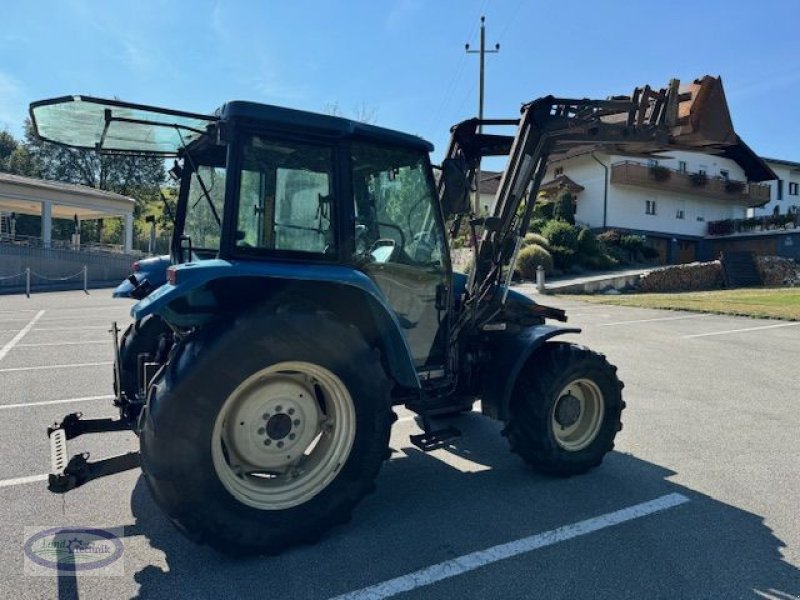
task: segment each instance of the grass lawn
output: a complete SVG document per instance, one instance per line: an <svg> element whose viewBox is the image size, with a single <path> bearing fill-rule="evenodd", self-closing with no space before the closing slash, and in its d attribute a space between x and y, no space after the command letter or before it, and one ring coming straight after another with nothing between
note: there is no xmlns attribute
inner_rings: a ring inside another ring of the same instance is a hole
<svg viewBox="0 0 800 600"><path fill-rule="evenodd" d="M800 321L800 288L756 288L699 292L648 294L601 295L568 296L594 303L647 308L681 310Z"/></svg>

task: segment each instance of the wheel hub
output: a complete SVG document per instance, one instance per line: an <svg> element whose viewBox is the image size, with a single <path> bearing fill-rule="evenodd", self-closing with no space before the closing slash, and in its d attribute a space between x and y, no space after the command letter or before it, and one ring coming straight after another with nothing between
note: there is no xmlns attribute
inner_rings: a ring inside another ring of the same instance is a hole
<svg viewBox="0 0 800 600"><path fill-rule="evenodd" d="M560 398L556 407L555 414L555 421L563 428L572 427L578 420L581 413L581 403L579 399L570 393Z"/></svg>
<svg viewBox="0 0 800 600"><path fill-rule="evenodd" d="M334 479L349 455L356 433L354 404L347 388L337 375L322 367L309 362L289 361L269 366L250 376L233 391L221 408L215 424L211 447L216 472L222 483L238 501L262 510L279 510L301 504L321 491Z"/></svg>
<svg viewBox="0 0 800 600"><path fill-rule="evenodd" d="M580 378L572 381L564 387L558 396L551 413L551 430L557 444L566 450L573 452L582 450L591 444L596 438L604 419L605 402L603 394L596 382L588 378Z"/></svg>
<svg viewBox="0 0 800 600"><path fill-rule="evenodd" d="M292 427L292 419L285 413L280 413L270 417L266 425L266 436L274 441L281 440L290 434Z"/></svg>
<svg viewBox="0 0 800 600"><path fill-rule="evenodd" d="M318 434L323 416L313 392L313 387L301 378L288 375L271 376L259 386L253 388L251 393L242 395L229 413L226 440L230 450L243 459L253 470L259 468L266 470L283 469L298 458Z"/></svg>

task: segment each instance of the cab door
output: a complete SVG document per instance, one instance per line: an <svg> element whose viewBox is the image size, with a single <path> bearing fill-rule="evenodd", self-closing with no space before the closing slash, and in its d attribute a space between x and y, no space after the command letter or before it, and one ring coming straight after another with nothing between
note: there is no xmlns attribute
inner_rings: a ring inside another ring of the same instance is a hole
<svg viewBox="0 0 800 600"><path fill-rule="evenodd" d="M384 147L376 144L354 143L352 149L353 186L355 201L355 219L356 261L381 290L397 316L418 371L432 378L443 375L446 362L447 317L445 307L436 303L443 303L449 283L444 233L427 154L421 150Z"/></svg>

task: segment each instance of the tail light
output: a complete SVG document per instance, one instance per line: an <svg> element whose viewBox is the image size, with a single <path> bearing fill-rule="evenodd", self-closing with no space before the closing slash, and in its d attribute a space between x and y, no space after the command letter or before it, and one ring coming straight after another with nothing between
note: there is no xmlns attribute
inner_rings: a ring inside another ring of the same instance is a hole
<svg viewBox="0 0 800 600"><path fill-rule="evenodd" d="M167 280L170 284L175 285L177 284L177 272L174 266L169 266L166 271L167 276Z"/></svg>

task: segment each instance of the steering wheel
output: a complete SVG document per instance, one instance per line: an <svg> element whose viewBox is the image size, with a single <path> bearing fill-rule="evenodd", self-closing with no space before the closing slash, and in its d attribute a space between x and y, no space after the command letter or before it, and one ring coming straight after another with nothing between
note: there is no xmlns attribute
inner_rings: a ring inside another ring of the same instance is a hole
<svg viewBox="0 0 800 600"><path fill-rule="evenodd" d="M397 231L399 235L400 239L400 245L403 249L406 245L406 240L405 235L403 231L400 227L393 223L389 223L377 221L378 226L383 226Z"/></svg>
<svg viewBox="0 0 800 600"><path fill-rule="evenodd" d="M370 248L368 253L374 263L389 263L397 254L399 249L395 240L387 238L382 238L375 241Z"/></svg>

